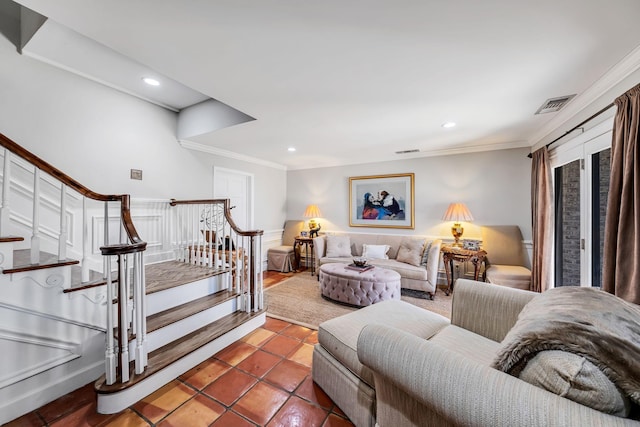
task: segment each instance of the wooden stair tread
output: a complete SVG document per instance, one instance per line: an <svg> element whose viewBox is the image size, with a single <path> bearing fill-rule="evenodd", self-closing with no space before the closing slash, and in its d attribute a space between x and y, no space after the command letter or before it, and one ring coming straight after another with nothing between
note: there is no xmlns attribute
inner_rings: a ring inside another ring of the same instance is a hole
<svg viewBox="0 0 640 427"><path fill-rule="evenodd" d="M230 272L231 268L211 268L189 264L184 262L176 261L167 261L155 264L149 264L145 266L146 293L147 295L174 287Z"/></svg>
<svg viewBox="0 0 640 427"><path fill-rule="evenodd" d="M3 236L5 237L0 237L0 243L24 241L24 238L20 236Z"/></svg>
<svg viewBox="0 0 640 427"><path fill-rule="evenodd" d="M104 375L96 381L94 386L97 393L106 394L117 392L133 386L176 361L250 320L255 317L264 313L266 309L253 313L249 313L237 311L197 330L150 353L148 357L148 365L145 371L141 374L133 374L130 380L126 383L121 383L119 377L113 385L106 385L106 379ZM130 372L134 372L134 362L130 363Z"/></svg>
<svg viewBox="0 0 640 427"><path fill-rule="evenodd" d="M80 266L73 265L71 268L71 284L70 288L62 290L64 293L68 293L106 285L106 279L104 278L102 273L91 270L89 272L89 281L85 282L82 282L82 270ZM113 274L112 277L112 282L117 282L117 275Z"/></svg>
<svg viewBox="0 0 640 427"><path fill-rule="evenodd" d="M59 261L57 255L56 255L40 251L40 261L36 264L32 264L30 258L30 249L21 249L19 250L14 250L14 264L12 269L3 269L3 274L8 274L27 271L50 268L69 265L79 264L79 260L67 259Z"/></svg>
<svg viewBox="0 0 640 427"><path fill-rule="evenodd" d="M203 311L237 296L233 293L227 290L223 290L213 294L202 297L189 302L166 310L147 317L147 333L149 333Z"/></svg>

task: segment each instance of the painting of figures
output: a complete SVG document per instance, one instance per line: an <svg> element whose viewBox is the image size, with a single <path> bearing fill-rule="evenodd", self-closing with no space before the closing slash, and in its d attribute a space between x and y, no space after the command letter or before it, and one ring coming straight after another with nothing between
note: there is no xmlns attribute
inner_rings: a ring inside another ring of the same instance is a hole
<svg viewBox="0 0 640 427"><path fill-rule="evenodd" d="M353 177L349 178L350 184L350 227L367 227L414 228L414 173L400 174Z"/></svg>

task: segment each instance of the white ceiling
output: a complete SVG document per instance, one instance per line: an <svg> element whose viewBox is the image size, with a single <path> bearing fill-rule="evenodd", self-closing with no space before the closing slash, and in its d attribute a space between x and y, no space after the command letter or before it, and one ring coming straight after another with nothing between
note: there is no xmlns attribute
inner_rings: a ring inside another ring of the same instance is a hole
<svg viewBox="0 0 640 427"><path fill-rule="evenodd" d="M567 109L575 113L592 100L586 94L623 61L637 60L640 55L640 0L539 0L534 3L517 0L372 0L368 1L204 0L197 1L121 0L18 0L23 5L185 85L256 118L252 121L192 138L191 143L283 165L291 169L399 159L441 153L532 146L566 119L562 115ZM535 116L535 112L547 98L578 94L561 112ZM459 123L453 130L440 127L446 120ZM418 149L418 154L396 155L395 151ZM296 153L288 153L287 147L296 147Z"/></svg>

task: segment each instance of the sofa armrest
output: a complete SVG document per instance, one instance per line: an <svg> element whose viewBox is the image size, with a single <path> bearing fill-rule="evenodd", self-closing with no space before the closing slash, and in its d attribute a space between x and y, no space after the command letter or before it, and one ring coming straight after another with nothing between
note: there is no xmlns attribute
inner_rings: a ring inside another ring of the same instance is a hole
<svg viewBox="0 0 640 427"><path fill-rule="evenodd" d="M518 426L639 425L634 421L605 414L556 395L430 342L398 329L380 324L371 324L364 327L358 338L357 349L359 361L373 371L376 391L376 421L381 426L406 425L417 426L495 426L514 427Z"/></svg>
<svg viewBox="0 0 640 427"><path fill-rule="evenodd" d="M465 279L458 279L455 284L455 290L453 295L451 323L455 325L500 343L515 324L522 308L538 293L526 291Z"/></svg>
<svg viewBox="0 0 640 427"><path fill-rule="evenodd" d="M428 256L427 267L427 281L433 285L435 292L435 287L437 286L438 274L439 263L442 241L441 239L433 240Z"/></svg>
<svg viewBox="0 0 640 427"><path fill-rule="evenodd" d="M326 236L318 236L313 238L314 252L314 256L315 270L318 271L320 264L320 258L324 257L326 252Z"/></svg>

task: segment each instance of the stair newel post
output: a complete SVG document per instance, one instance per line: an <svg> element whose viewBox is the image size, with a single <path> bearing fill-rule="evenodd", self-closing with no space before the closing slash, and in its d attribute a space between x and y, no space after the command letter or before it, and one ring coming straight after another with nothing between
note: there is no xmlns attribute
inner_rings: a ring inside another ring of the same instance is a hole
<svg viewBox="0 0 640 427"><path fill-rule="evenodd" d="M119 342L120 358L119 362L121 375L121 382L127 382L130 377L129 373L128 328L129 323L128 316L128 295L129 283L126 264L127 254L118 254L118 265L119 269L118 278L118 284L119 288L118 293L119 315L118 321L119 333Z"/></svg>
<svg viewBox="0 0 640 427"><path fill-rule="evenodd" d="M90 235L88 225L88 215L87 198L83 196L82 201L82 250L81 273L81 280L83 283L88 282L90 278L89 265L89 258L90 244L89 239Z"/></svg>
<svg viewBox="0 0 640 427"><path fill-rule="evenodd" d="M113 303L114 299L114 291L112 279L111 264L111 256L105 256L105 267L107 290L107 314L106 337L105 366L106 384L111 385L115 383L116 377L116 370L117 360L115 352L114 333L114 327L113 311L114 307Z"/></svg>
<svg viewBox="0 0 640 427"><path fill-rule="evenodd" d="M34 167L33 201L32 224L32 231L31 244L30 259L32 264L39 264L40 250L39 220L40 208L40 170Z"/></svg>
<svg viewBox="0 0 640 427"><path fill-rule="evenodd" d="M249 279L249 284L250 294L252 298L252 311L257 312L258 308L257 281L257 275L256 262L257 256L256 252L257 247L255 239L255 236L251 235L249 239L250 255L249 273L248 277Z"/></svg>
<svg viewBox="0 0 640 427"><path fill-rule="evenodd" d="M58 260L66 260L66 254L68 234L67 226L66 213L66 205L67 201L66 186L65 184L61 184L60 203L60 230L58 244Z"/></svg>
<svg viewBox="0 0 640 427"><path fill-rule="evenodd" d="M9 230L10 211L9 202L10 184L11 176L11 152L5 148L4 153L3 182L2 205L0 209L0 235L9 235Z"/></svg>
<svg viewBox="0 0 640 427"><path fill-rule="evenodd" d="M257 239L256 254L255 258L252 258L252 263L255 267L257 278L256 285L257 283L257 309L262 310L264 306L264 299L263 277L262 270L263 266L262 259L263 250L262 245L262 235L259 235L255 238Z"/></svg>
<svg viewBox="0 0 640 427"><path fill-rule="evenodd" d="M146 280L144 262L144 252L140 251L138 254L139 260L140 270L140 285L141 293L142 297L140 302L141 318L142 345L143 367L147 367L148 363L147 338L146 295Z"/></svg>

